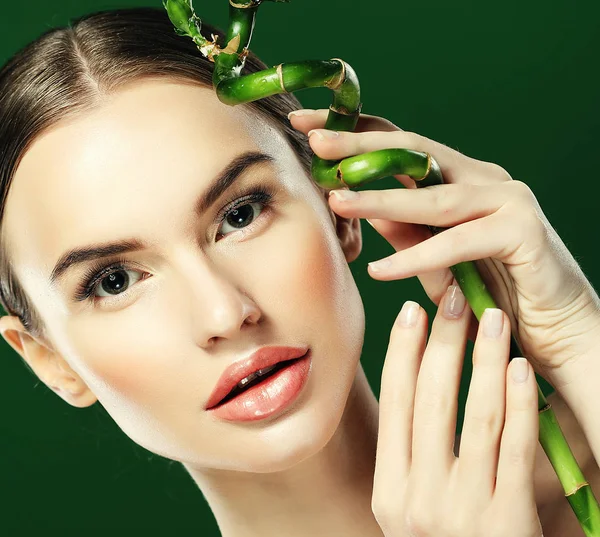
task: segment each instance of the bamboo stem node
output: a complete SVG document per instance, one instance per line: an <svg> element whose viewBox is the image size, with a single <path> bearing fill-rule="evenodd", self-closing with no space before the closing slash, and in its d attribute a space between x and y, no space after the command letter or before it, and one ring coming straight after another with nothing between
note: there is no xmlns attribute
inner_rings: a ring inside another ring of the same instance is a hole
<svg viewBox="0 0 600 537"><path fill-rule="evenodd" d="M288 93L288 92L285 87L284 83L282 67L283 67L283 64L276 65L276 69L279 80L280 85L283 92Z"/></svg>
<svg viewBox="0 0 600 537"><path fill-rule="evenodd" d="M580 489L587 486L589 487L590 486L588 482L586 481L584 481L581 483L570 492L566 494L565 493L565 497L570 496L574 494Z"/></svg>
<svg viewBox="0 0 600 537"><path fill-rule="evenodd" d="M331 61L335 60L341 63L342 69L337 78L332 80L325 83L325 86L334 91L338 89L345 82L346 78L346 71L345 62L338 58L332 58Z"/></svg>
<svg viewBox="0 0 600 537"><path fill-rule="evenodd" d="M431 169L432 159L431 155L428 153L426 153L427 158L427 162L426 169L422 177L418 178L417 177L413 177L414 182L419 182L425 179L429 174Z"/></svg>
<svg viewBox="0 0 600 537"><path fill-rule="evenodd" d="M233 7L240 9L243 9L254 8L260 5L260 1L254 0L253 0L248 4L240 4L236 3L231 0L229 0L229 4Z"/></svg>
<svg viewBox="0 0 600 537"><path fill-rule="evenodd" d="M224 49L219 48L215 35L210 42L200 32L200 20L195 14L190 0L162 0L178 35L189 36L204 56L214 63L213 86L220 101L231 106L255 101L277 94L292 93L305 88L326 87L332 90L333 98L324 128L341 132L355 132L360 117L362 106L359 80L352 66L338 57L327 60L307 60L280 64L265 70L241 75L253 31L257 7L267 0L229 0L230 23L228 35L232 36ZM444 184L443 172L432 154L405 148L396 147L368 152L338 160L327 160L313 154L310 173L313 180L321 187L328 190L343 188L351 189L388 176L407 175L421 188ZM539 441L561 484L567 500L587 537L600 537L600 507L568 444L552 409L538 384ZM475 261L465 261L449 267L476 318L480 321L485 309L498 307L483 280ZM516 338L511 334L509 358L525 356ZM427 225L433 236L445 229ZM268 0L274 2L285 2L289 0Z"/></svg>

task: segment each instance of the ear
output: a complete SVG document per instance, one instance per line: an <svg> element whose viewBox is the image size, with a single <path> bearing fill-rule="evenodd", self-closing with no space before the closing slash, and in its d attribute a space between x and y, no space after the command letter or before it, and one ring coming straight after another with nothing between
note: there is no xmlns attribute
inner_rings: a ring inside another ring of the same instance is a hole
<svg viewBox="0 0 600 537"><path fill-rule="evenodd" d="M325 202L333 222L335 226L337 235L346 259L348 263L354 261L359 255L362 249L362 232L359 218L346 218L339 215L332 210L328 202L329 192L324 192Z"/></svg>
<svg viewBox="0 0 600 537"><path fill-rule="evenodd" d="M21 357L38 378L65 401L73 406L81 408L90 406L98 400L77 373L73 370L62 356L54 351L49 344L38 338L33 337L25 328L17 316L0 316L0 333L5 340Z"/></svg>

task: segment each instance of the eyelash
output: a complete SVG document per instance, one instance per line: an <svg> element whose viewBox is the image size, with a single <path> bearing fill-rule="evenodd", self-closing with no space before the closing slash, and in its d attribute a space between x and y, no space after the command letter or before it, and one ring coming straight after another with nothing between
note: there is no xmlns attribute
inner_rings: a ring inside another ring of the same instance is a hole
<svg viewBox="0 0 600 537"><path fill-rule="evenodd" d="M96 289L103 279L112 273L122 270L131 270L135 265L123 257L118 257L106 265L105 262L100 261L88 268L82 278L81 283L78 284L74 297L74 301L84 301L89 299L93 302L106 300L107 297L98 297L92 296ZM243 197L243 192L237 191L232 195L230 199L223 208L217 214L215 219L218 223L220 228L222 223L224 222L231 212L243 206L253 203L261 203L263 207L260 214L272 205L275 194L275 190L269 185L258 185L253 188ZM247 226L241 231L252 228L256 220L254 220ZM125 292L114 296L116 298L127 293L127 289ZM218 236L227 236L219 233Z"/></svg>

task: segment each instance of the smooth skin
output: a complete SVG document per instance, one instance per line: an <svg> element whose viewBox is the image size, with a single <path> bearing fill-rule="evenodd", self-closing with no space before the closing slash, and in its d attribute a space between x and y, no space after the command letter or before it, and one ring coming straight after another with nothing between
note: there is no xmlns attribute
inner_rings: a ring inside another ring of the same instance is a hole
<svg viewBox="0 0 600 537"><path fill-rule="evenodd" d="M514 360L508 365L510 330L506 314L498 309L487 309L480 325L473 351L473 370L465 412L459 458L454 451L458 396L469 323L473 315L458 286L452 284L441 301L427 342L428 321L426 311L413 301L405 303L393 326L382 375L379 416L379 431L373 495L373 511L386 537L465 537L485 535L489 537L541 537L542 530L536 507L533 478L538 430L536 383L532 368L525 359ZM528 374L523 383L512 379L512 373ZM411 327L403 316L412 305L415 309L408 317L414 323Z"/></svg>
<svg viewBox="0 0 600 537"><path fill-rule="evenodd" d="M600 403L595 380L600 377L600 363L596 357L600 336L600 300L572 255L547 220L532 192L524 183L515 180L500 166L470 158L446 146L412 132L406 132L385 118L361 113L355 132L334 132L323 129L329 110L302 109L289 114L291 125L309 136L310 146L323 159L339 159L380 149L400 147L429 152L440 164L446 184L419 190L408 176L395 176L406 188L373 191L362 190L358 199L343 201L336 198L344 189L334 190L328 201L334 212L345 217L365 218L395 249L390 266L379 273L368 267L371 277L384 281L417 276L430 299L438 306L453 276L448 267L461 261L474 260L499 308L506 313L523 350L534 369L553 384L557 391L547 397L575 456L594 491L600 490L600 426L597 409ZM538 442L534 476L536 500L546 537L563 535L582 536L583 532L564 496L564 492L542 448ZM478 325L475 315L470 315L469 339L475 341ZM451 228L435 237L421 223Z"/></svg>
<svg viewBox="0 0 600 537"><path fill-rule="evenodd" d="M0 317L0 335L30 366L38 378L67 403L82 409L99 402L130 439L152 452L181 463L203 493L224 537L334 535L361 537L382 535L371 508L380 408L362 368L364 332L364 308L349 265L359 256L362 244L360 219L337 215L301 167L298 157L277 129L239 107L224 106L210 88L152 79L137 82L99 100L97 107L56 126L37 138L20 161L7 201L2 230L19 279L47 326L47 339L32 338L15 316ZM244 426L213 419L202 407L225 367L263 345L309 345L314 354L313 370L302 397L276 419ZM58 285L48 286L48 275L59 256L70 248L135 236L148 243L148 248L125 255L132 284L113 298L99 287L92 301L74 301L75 290L86 270L77 266ZM208 210L196 215L195 200L234 157L249 150L267 152L275 159L272 165L264 163L241 178L240 192L228 192ZM238 231L218 221L218 212L262 182L277 191L272 210L255 203L255 224ZM538 450L535 477L536 505L568 522L558 507L569 507L549 464ZM589 451L571 416L558 408L557 416L586 471ZM176 181L177 188L165 188L165 182ZM64 147L70 147L69 159L64 158Z"/></svg>
<svg viewBox="0 0 600 537"><path fill-rule="evenodd" d="M600 300L576 261L544 215L533 193L525 183L514 179L500 166L468 157L444 145L411 132L406 132L384 118L362 115L356 132L336 132L323 129L328 110L304 111L299 115L291 114L292 126L309 135L310 145L318 156L325 159L339 159L381 149L402 147L430 153L439 162L446 184L417 190L413 180L405 176L395 176L406 187L387 190L362 190L359 197L344 201L337 197L344 189L334 190L330 200L330 207L341 216L364 218L394 247L396 253L386 258L391 264L376 273L371 265L369 272L374 279L386 281L417 276L429 297L437 304L454 277L448 267L462 261L475 260L487 287L500 308L508 314L524 353L529 357L535 370L559 390L569 377L568 369L583 355L593 354L600 339ZM435 236L423 224L452 228ZM475 323L469 331L472 341L476 328Z"/></svg>

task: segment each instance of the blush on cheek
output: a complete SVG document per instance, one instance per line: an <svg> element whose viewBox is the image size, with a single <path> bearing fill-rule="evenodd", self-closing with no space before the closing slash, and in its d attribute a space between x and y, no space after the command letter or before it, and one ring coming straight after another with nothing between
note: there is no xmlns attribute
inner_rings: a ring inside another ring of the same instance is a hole
<svg viewBox="0 0 600 537"><path fill-rule="evenodd" d="M268 259L263 258L258 279L263 282L265 288L261 292L261 297L272 296L264 304L270 304L276 319L284 326L289 323L320 332L325 329L324 322L333 326L338 322L346 309L348 297L345 292L349 270L334 233L332 238L329 231L312 212L305 215L294 215L289 224L279 228L280 236L275 243L269 242Z"/></svg>
<svg viewBox="0 0 600 537"><path fill-rule="evenodd" d="M109 400L115 397L134 401L141 404L150 403L150 399L156 401L168 380L165 376L167 366L165 352L171 346L166 342L162 344L155 335L162 333L138 320L135 324L107 322L106 332L102 330L102 321L89 321L93 326L93 335L80 326L70 341L76 350L78 364L91 388L100 399ZM138 336L132 335L132 326L144 326L144 330ZM154 338L142 337L142 333L147 334L155 334ZM119 333L119 323L124 329ZM102 333L111 335L103 338Z"/></svg>

